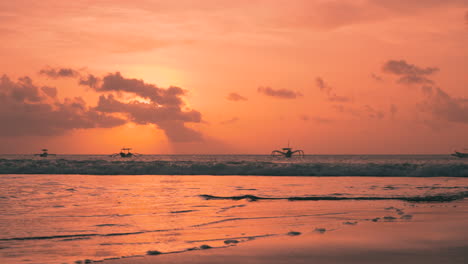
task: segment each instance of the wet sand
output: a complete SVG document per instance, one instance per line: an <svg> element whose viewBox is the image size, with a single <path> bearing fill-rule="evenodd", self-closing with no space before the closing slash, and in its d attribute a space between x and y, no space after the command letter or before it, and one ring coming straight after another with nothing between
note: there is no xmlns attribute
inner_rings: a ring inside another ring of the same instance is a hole
<svg viewBox="0 0 468 264"><path fill-rule="evenodd" d="M285 263L289 264L302 263L322 263L326 264L345 263L409 263L413 264L448 263L454 264L468 263L468 221L466 221L468 214L467 199L454 203L447 203L421 208L415 208L413 218L409 221L370 221L360 222L354 225L321 233L314 230L300 230L301 234L293 236L284 235L267 238L261 238L225 248L215 248L178 253L126 258L115 260L105 260L104 264L138 264L161 263L221 263L225 264L244 263Z"/></svg>

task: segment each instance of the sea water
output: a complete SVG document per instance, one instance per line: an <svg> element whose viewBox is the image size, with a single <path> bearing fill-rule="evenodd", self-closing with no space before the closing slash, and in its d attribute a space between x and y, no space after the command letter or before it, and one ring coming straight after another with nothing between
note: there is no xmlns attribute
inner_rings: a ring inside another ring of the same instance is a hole
<svg viewBox="0 0 468 264"><path fill-rule="evenodd" d="M42 159L24 156L2 156L0 162L0 174L22 166L23 173L31 173L33 169L44 174L6 174L0 175L0 263L74 263L79 260L97 260L144 255L149 251L165 253L216 247L234 246L255 239L267 239L273 236L297 235L303 232L332 232L365 222L376 223L388 221L418 221L418 210L425 210L435 206L468 210L464 199L468 194L468 181L465 161L443 156L307 156L303 159L275 159L265 156L147 156L132 160L112 159L106 156L70 156ZM300 171L309 173L311 168L324 168L337 174L358 169L362 172L373 167L375 175L366 177L270 176L287 173L288 168L294 176ZM114 171L113 166L135 173L143 170L172 169L186 175L85 175L94 167L98 172ZM216 168L224 172L235 170L250 172L251 176L227 176L197 175L195 168L216 173ZM75 170L81 170L83 174L52 174L62 165ZM388 177L388 171L412 173L418 177L401 177L406 175L392 175L400 177ZM252 176L261 171L265 176ZM459 177L438 177L447 174ZM424 177L424 170L432 177ZM162 162L163 166L154 166Z"/></svg>

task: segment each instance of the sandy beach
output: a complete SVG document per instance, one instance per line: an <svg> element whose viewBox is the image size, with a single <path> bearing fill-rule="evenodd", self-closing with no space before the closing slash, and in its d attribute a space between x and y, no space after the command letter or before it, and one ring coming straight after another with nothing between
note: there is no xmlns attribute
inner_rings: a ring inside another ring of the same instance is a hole
<svg viewBox="0 0 468 264"><path fill-rule="evenodd" d="M178 253L126 258L115 260L105 260L105 264L138 264L161 263L259 263L322 263L326 264L349 263L409 263L413 264L444 263L467 263L468 259L468 223L465 218L468 216L467 201L427 206L421 208L416 207L412 209L414 218L410 221L374 221L360 222L355 225L337 230L333 230L322 233L312 230L306 230L298 236L283 235L270 238L262 238L225 248L215 248Z"/></svg>

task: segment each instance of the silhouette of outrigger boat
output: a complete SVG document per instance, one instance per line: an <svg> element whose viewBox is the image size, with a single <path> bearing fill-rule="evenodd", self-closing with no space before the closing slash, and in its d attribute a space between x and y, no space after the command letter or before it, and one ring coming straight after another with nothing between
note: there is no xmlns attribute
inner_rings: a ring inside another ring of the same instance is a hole
<svg viewBox="0 0 468 264"><path fill-rule="evenodd" d="M134 153L130 152L131 148L122 148L120 152L121 153L115 153L109 156L114 157L119 156L123 158L127 158L134 157L141 155L142 154Z"/></svg>
<svg viewBox="0 0 468 264"><path fill-rule="evenodd" d="M455 151L456 152L450 155L456 157L461 158L468 158L468 153L466 153Z"/></svg>
<svg viewBox="0 0 468 264"><path fill-rule="evenodd" d="M45 157L52 156L56 156L56 154L52 154L48 153L48 149L42 149L42 151L43 153L38 154L34 154L34 156Z"/></svg>
<svg viewBox="0 0 468 264"><path fill-rule="evenodd" d="M284 148L282 148L282 151L278 150L274 150L271 152L271 156L282 156L286 158L290 158L294 155L297 154L301 157L304 157L304 153L303 150L295 150L293 151L291 147L289 145L289 140L288 142L288 146Z"/></svg>

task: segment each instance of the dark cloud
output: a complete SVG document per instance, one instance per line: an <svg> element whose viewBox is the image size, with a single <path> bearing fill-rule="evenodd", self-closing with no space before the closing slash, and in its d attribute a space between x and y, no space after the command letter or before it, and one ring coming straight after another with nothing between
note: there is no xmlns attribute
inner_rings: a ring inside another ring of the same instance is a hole
<svg viewBox="0 0 468 264"><path fill-rule="evenodd" d="M398 83L405 84L431 84L434 82L427 77L439 71L439 69L435 67L430 67L422 68L412 64L407 63L405 60L388 60L383 66L382 70L387 73L393 74L399 76Z"/></svg>
<svg viewBox="0 0 468 264"><path fill-rule="evenodd" d="M42 70L41 73L54 78L65 77L79 77L79 84L88 86L100 93L105 93L99 97L97 107L88 107L82 98L67 98L61 101L57 98L57 88L45 86L41 87L36 86L29 77L23 77L14 82L4 75L0 81L0 121L3 125L0 129L0 135L18 136L29 135L59 135L73 129L84 129L102 127L114 127L130 122L143 125L152 124L163 130L168 138L172 142L204 141L201 133L187 126L187 123L200 123L202 119L201 112L187 109L181 97L187 92L179 87L160 88L155 85L146 83L142 80L128 78L124 78L120 73L108 74L102 79L90 74L85 77L80 76L77 72L67 68ZM129 102L119 101L117 96L125 93L129 93L146 99L150 102L141 102L137 100Z"/></svg>
<svg viewBox="0 0 468 264"><path fill-rule="evenodd" d="M79 85L88 86L91 88L97 88L98 85L100 80L95 76L91 74L89 74L85 77L81 77L79 81Z"/></svg>
<svg viewBox="0 0 468 264"><path fill-rule="evenodd" d="M244 101L249 100L245 97L240 95L240 94L233 92L231 93L227 96L227 100L234 101Z"/></svg>
<svg viewBox="0 0 468 264"><path fill-rule="evenodd" d="M56 88L54 87L43 86L42 88L41 86L41 90L48 96L54 98L57 96L57 92L58 93Z"/></svg>
<svg viewBox="0 0 468 264"><path fill-rule="evenodd" d="M325 83L325 82L321 77L317 77L315 81L316 82L316 86L320 89L320 91L324 92L328 94L331 93L332 89L329 85Z"/></svg>
<svg viewBox="0 0 468 264"><path fill-rule="evenodd" d="M317 77L315 80L316 85L320 90L321 92L325 93L328 97L328 101L333 102L338 102L342 103L351 102L352 100L351 98L344 96L337 95L333 90L333 88L324 81L321 77Z"/></svg>
<svg viewBox="0 0 468 264"><path fill-rule="evenodd" d="M185 105L181 97L186 94L186 91L178 87L172 86L166 89L157 87L156 85L146 83L142 80L128 78L124 78L119 72L106 75L102 80L101 85L94 88L97 92L114 92L117 94L126 93L130 93L150 100L150 102L140 102L138 101L124 102L119 101L113 94L104 95L100 96L96 110L105 113L118 113L123 114L132 122L143 125L148 124L153 124L163 130L170 141L177 142L199 141L203 139L202 135L198 132L186 126L185 123L200 123L202 119L201 113L197 111L183 109Z"/></svg>
<svg viewBox="0 0 468 264"><path fill-rule="evenodd" d="M270 87L267 86L263 87L259 87L257 90L258 92L268 96L280 98L285 99L295 99L295 98L303 96L300 92L292 91L294 90L282 89L273 89Z"/></svg>
<svg viewBox="0 0 468 264"><path fill-rule="evenodd" d="M220 122L220 124L225 125L237 123L240 119L238 117L235 117L231 118L231 119Z"/></svg>
<svg viewBox="0 0 468 264"><path fill-rule="evenodd" d="M112 95L105 96L103 94L99 99L97 107L95 109L98 111L108 113L119 113L128 114L129 120L135 123L143 125L148 124L153 124L157 125L161 122L177 121L198 123L201 122L201 114L197 111L193 110L189 111L182 111L180 108L171 106L162 106L152 103L146 103L135 101L127 103L119 101Z"/></svg>
<svg viewBox="0 0 468 264"><path fill-rule="evenodd" d="M172 86L166 89L160 88L155 85L146 83L142 80L130 78L125 78L118 72L106 75L102 80L102 84L95 89L100 92L122 92L131 93L140 96L144 98L149 99L154 103L160 105L164 105L179 106L183 105L183 100L182 102L181 96L185 95L186 91L178 87Z"/></svg>
<svg viewBox="0 0 468 264"><path fill-rule="evenodd" d="M424 91L426 96L425 101L421 105L422 110L430 113L436 118L440 120L458 123L468 124L468 98L455 98L451 96L443 90L437 87L432 87L430 90L429 87L425 87L423 91Z"/></svg>
<svg viewBox="0 0 468 264"><path fill-rule="evenodd" d="M70 68L52 68L48 67L39 71L39 74L48 76L48 77L56 79L59 78L70 78L77 77L79 76L79 72Z"/></svg>
<svg viewBox="0 0 468 264"><path fill-rule="evenodd" d="M103 127L113 127L125 124L125 120L90 109L86 104L82 98L65 99L62 103L56 97L56 89L49 87L39 87L33 84L32 80L28 77L24 77L15 82L11 80L4 74L0 81L0 124L0 135L5 136L28 136L37 135L41 136L60 135L72 129L81 129Z"/></svg>

